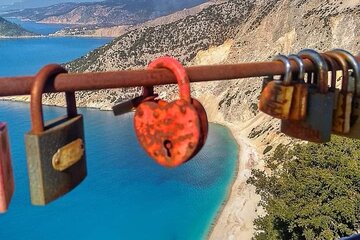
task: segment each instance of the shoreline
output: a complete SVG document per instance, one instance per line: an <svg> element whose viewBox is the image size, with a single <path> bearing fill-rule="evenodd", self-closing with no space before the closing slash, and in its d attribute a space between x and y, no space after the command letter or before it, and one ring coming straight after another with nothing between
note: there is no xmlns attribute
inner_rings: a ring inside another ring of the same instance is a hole
<svg viewBox="0 0 360 240"><path fill-rule="evenodd" d="M222 206L213 222L207 238L211 240L226 239L241 239L243 240L252 239L255 232L253 221L261 212L257 205L260 199L260 197L255 193L255 189L252 185L248 185L246 181L250 175L253 168L261 162L261 154L258 153L253 143L248 139L244 133L244 125L232 123L221 120L218 124L221 124L229 129L239 147L237 166L236 173L233 181L230 187L227 198L223 202Z"/></svg>
<svg viewBox="0 0 360 240"><path fill-rule="evenodd" d="M228 187L226 196L224 200L222 201L221 205L218 210L210 225L210 227L206 235L207 240L211 239L211 236L215 228L219 221L223 211L232 195L233 187L240 171L240 165L241 151L241 146L239 142L237 140L234 134L234 133L230 127L223 123L217 122L211 122L212 124L216 124L227 128L229 131L231 137L236 143L238 149L237 153L237 157L234 175L233 175Z"/></svg>

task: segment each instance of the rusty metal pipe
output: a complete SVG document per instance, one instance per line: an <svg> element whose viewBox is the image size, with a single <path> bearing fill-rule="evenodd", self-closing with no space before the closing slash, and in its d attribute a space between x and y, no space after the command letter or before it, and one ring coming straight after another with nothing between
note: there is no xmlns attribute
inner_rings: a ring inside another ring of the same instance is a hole
<svg viewBox="0 0 360 240"><path fill-rule="evenodd" d="M142 86L177 84L176 80L174 76L170 71L161 69L155 70L131 70L112 72L81 73L59 74L54 81L52 86L45 89L45 92L59 92L72 91L93 90ZM185 68L188 74L191 82L199 82L221 80L226 80L284 74L286 69L281 62L268 62L248 63L225 65L199 66ZM29 95L31 86L35 78L34 76L24 76L22 77L8 77L0 78L0 96ZM304 60L305 68L306 72L314 71L314 66L310 60ZM295 61L291 60L291 68L295 74L298 70L298 66ZM360 62L360 55L356 58Z"/></svg>

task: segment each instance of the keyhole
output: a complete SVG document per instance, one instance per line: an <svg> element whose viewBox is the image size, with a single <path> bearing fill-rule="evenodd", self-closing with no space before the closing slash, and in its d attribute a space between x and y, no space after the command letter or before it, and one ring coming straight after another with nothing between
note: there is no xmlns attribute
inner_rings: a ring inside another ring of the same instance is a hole
<svg viewBox="0 0 360 240"><path fill-rule="evenodd" d="M165 140L163 144L165 149L166 149L166 152L168 153L166 153L168 157L171 157L171 151L170 151L172 147L172 144L170 140Z"/></svg>

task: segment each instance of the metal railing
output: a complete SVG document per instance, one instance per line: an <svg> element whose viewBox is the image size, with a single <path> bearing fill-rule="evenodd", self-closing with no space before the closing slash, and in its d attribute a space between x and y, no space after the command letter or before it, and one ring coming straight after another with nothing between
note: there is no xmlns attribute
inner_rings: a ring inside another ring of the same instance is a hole
<svg viewBox="0 0 360 240"><path fill-rule="evenodd" d="M71 91L94 90L132 87L141 86L163 85L170 84L175 84L176 80L173 74L167 70L160 69L158 70L131 70L108 72L80 73L74 73L60 74L56 77L51 85L46 88L45 92L62 92ZM201 66L187 67L186 70L191 82L200 82L220 80L226 80L284 74L285 70L284 64L280 62L272 61L270 62L257 62L236 64L222 65ZM35 77L33 76L21 76L19 77L6 77L0 78L0 96L28 95ZM314 71L314 65L310 60L304 59L305 68L307 72ZM298 70L298 66L295 61L291 61L291 68L295 74ZM357 60L360 61L360 56L357 56ZM341 66L337 66L338 71Z"/></svg>

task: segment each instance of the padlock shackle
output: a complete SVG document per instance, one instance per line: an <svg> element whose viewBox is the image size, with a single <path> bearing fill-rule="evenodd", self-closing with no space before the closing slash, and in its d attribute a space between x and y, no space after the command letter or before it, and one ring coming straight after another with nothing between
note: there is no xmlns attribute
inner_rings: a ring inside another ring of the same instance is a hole
<svg viewBox="0 0 360 240"><path fill-rule="evenodd" d="M158 58L150 63L148 67L150 69L165 68L169 70L175 75L178 85L180 93L180 98L191 104L190 85L190 81L185 69L181 63L175 59L174 58L165 56L166 57L162 57Z"/></svg>
<svg viewBox="0 0 360 240"><path fill-rule="evenodd" d="M360 64L352 54L345 50L341 49L333 49L332 52L334 52L338 53L342 56L344 57L348 64L352 67L355 80L355 95L358 95L360 92Z"/></svg>
<svg viewBox="0 0 360 240"><path fill-rule="evenodd" d="M318 81L318 85L319 91L320 93L324 94L328 92L328 67L326 62L322 56L316 51L311 49L302 49L298 54L299 56L303 58L308 59L313 62L313 64L318 67L317 68L316 75L317 75L316 80Z"/></svg>
<svg viewBox="0 0 360 240"><path fill-rule="evenodd" d="M291 60L295 61L299 68L298 76L297 77L299 82L300 82L304 83L305 73L305 67L302 57L301 59L298 55L294 54L290 54L288 57L290 61Z"/></svg>
<svg viewBox="0 0 360 240"><path fill-rule="evenodd" d="M327 52L323 55L327 55L335 59L336 62L341 66L342 76L341 91L344 92L354 92L349 89L349 70L347 61L341 56L341 54L335 51L329 51L331 52ZM353 86L355 86L354 84Z"/></svg>
<svg viewBox="0 0 360 240"><path fill-rule="evenodd" d="M335 91L336 87L336 81L337 83L336 74L336 69L337 63L333 58L326 54L321 54L329 66L330 66L331 70L331 83L330 90Z"/></svg>
<svg viewBox="0 0 360 240"><path fill-rule="evenodd" d="M37 74L33 83L31 90L30 112L31 116L32 133L38 134L44 131L44 124L42 104L42 95L44 91L47 84L56 77L56 75L63 73L67 73L67 70L60 65L56 64L49 64L42 68ZM74 92L65 92L66 97L67 109L67 113L69 117L73 117L77 115L76 101Z"/></svg>
<svg viewBox="0 0 360 240"><path fill-rule="evenodd" d="M273 58L273 61L281 61L285 66L285 74L284 74L282 83L287 86L291 84L292 78L292 73L290 61L288 57L284 55L279 54Z"/></svg>

